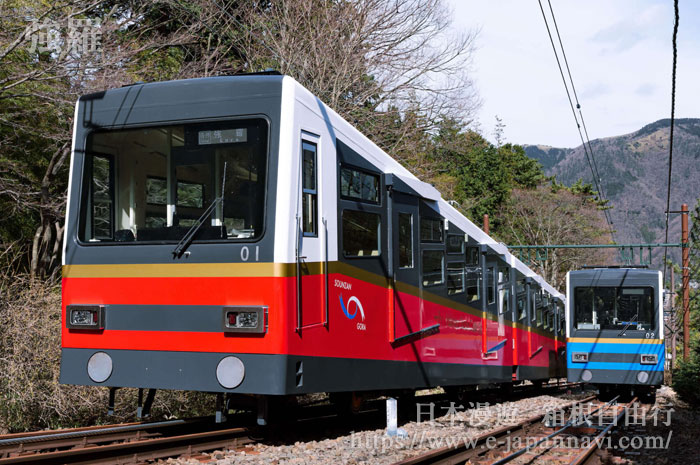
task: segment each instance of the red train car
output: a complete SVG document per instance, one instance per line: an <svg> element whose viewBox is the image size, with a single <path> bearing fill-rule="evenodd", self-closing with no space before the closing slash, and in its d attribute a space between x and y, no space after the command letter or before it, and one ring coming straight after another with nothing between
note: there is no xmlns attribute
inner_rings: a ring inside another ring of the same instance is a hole
<svg viewBox="0 0 700 465"><path fill-rule="evenodd" d="M61 383L267 395L412 389L547 379L564 375L563 296L443 200L433 187L420 181L292 78L279 75L250 75L140 84L81 97L76 106L64 251Z"/></svg>

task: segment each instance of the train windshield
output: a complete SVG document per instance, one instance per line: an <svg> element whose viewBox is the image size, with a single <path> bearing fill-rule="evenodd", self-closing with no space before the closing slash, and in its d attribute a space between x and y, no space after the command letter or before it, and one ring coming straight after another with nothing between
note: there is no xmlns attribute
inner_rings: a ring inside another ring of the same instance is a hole
<svg viewBox="0 0 700 465"><path fill-rule="evenodd" d="M655 316L654 305L654 290L650 287L586 287L575 289L575 328L580 329L590 329L597 330L606 329L621 330L625 328L641 330L649 330L654 329Z"/></svg>
<svg viewBox="0 0 700 465"><path fill-rule="evenodd" d="M173 125L92 132L88 138L82 182L79 239L85 242L178 242L218 196L224 196L212 213L205 218L193 240L254 240L262 235L265 206L265 184L267 165L267 121L259 119Z"/></svg>

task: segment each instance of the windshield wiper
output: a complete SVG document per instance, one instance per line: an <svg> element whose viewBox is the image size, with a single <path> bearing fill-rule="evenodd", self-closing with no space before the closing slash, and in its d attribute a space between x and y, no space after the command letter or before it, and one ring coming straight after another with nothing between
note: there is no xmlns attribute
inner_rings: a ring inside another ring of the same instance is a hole
<svg viewBox="0 0 700 465"><path fill-rule="evenodd" d="M194 223L176 246L172 253L174 257L180 258L189 245L204 222L211 214L219 203L223 204L225 186L226 170L227 163L225 161L224 166L221 193L219 197L215 198L199 218L195 224Z"/></svg>
<svg viewBox="0 0 700 465"><path fill-rule="evenodd" d="M638 313L634 315L630 321L628 321L626 325L623 329L618 335L618 337L623 336L626 331L634 321L636 321L638 317Z"/></svg>

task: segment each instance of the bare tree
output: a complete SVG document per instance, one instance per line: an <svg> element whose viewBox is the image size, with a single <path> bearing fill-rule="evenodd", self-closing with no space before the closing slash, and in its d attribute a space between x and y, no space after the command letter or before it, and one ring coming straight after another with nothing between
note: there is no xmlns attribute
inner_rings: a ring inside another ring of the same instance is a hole
<svg viewBox="0 0 700 465"><path fill-rule="evenodd" d="M505 235L510 244L519 245L590 244L604 244L610 241L602 211L598 207L588 196L573 193L561 188L555 194L550 186L543 185L535 189L517 189L513 191L504 220ZM586 264L601 264L610 263L614 256L613 252L600 249L549 249L547 261L533 261L534 270L555 287L563 291L566 272Z"/></svg>
<svg viewBox="0 0 700 465"><path fill-rule="evenodd" d="M5 220L20 213L34 214L37 225L29 241L27 266L32 277L54 277L59 269L67 179L66 166L69 155L73 106L80 95L143 80L172 79L233 72L232 44L219 41L205 26L216 19L204 14L194 16L181 8L179 2L116 2L67 0L47 3L34 1L0 3L0 144L0 207Z"/></svg>
<svg viewBox="0 0 700 465"><path fill-rule="evenodd" d="M445 115L469 120L479 103L469 72L476 31L458 34L450 30L450 11L443 0L358 0L336 1L314 0L255 2L243 2L233 11L214 0L210 0L210 8L219 9L227 27L241 31L233 40L244 56L248 70L256 71L273 66L294 77L342 115L352 121L357 117L357 107L385 110L395 108L401 111L419 107L423 122L429 127Z"/></svg>

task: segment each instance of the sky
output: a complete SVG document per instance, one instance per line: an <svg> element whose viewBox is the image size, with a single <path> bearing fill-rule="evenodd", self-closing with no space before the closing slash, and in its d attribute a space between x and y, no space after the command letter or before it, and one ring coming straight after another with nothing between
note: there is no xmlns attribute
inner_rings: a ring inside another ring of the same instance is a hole
<svg viewBox="0 0 700 465"><path fill-rule="evenodd" d="M590 139L627 134L659 119L670 117L672 56L673 0L551 0L572 74ZM477 115L480 130L492 141L496 114L504 122L505 141L520 144L540 144L558 147L574 147L581 144L537 0L447 0L453 11L453 27L456 32L479 29L471 74L483 103ZM678 59L676 93L676 117L700 117L700 0L679 1ZM547 1L542 0L545 11L549 13Z"/></svg>

